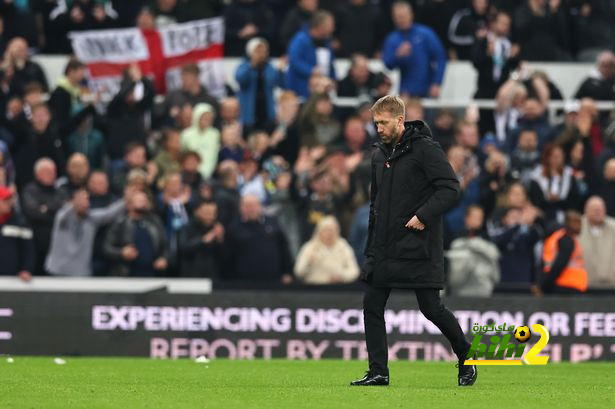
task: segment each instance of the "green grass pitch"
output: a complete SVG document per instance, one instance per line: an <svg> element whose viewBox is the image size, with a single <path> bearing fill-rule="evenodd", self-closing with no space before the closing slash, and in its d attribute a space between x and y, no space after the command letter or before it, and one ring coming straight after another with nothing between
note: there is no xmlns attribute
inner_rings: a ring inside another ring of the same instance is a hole
<svg viewBox="0 0 615 409"><path fill-rule="evenodd" d="M549 364L545 366L493 367L479 367L478 381L473 387L461 388L456 386L456 370L454 363L397 361L391 363L391 386L362 388L348 386L349 381L361 376L366 364L358 361L306 361L266 360L248 361L214 360L205 365L189 360L161 360L114 358L66 358L66 365L57 365L51 357L15 357L11 364L3 356L0 360L0 409L23 408L89 408L237 408L241 409L262 408L465 408L567 408L615 408L615 363Z"/></svg>

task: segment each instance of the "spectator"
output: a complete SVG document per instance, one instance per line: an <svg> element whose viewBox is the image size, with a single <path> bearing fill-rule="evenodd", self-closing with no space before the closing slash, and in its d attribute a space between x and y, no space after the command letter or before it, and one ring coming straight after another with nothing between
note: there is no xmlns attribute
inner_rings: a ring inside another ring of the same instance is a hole
<svg viewBox="0 0 615 409"><path fill-rule="evenodd" d="M256 36L263 37L268 40L272 39L273 17L269 7L265 4L259 1L253 0L234 0L227 8L224 14L225 20L225 55L232 56L239 56L243 55L247 42Z"/></svg>
<svg viewBox="0 0 615 409"><path fill-rule="evenodd" d="M87 190L89 195L90 209L99 209L108 207L115 201L115 197L110 192L109 185L109 181L106 173L99 170L94 170L90 175L88 181ZM104 238L108 229L108 225L98 227L94 241L94 246L92 256L92 274L95 276L103 276L108 275L109 269L108 261L105 257L103 251L103 244Z"/></svg>
<svg viewBox="0 0 615 409"><path fill-rule="evenodd" d="M300 145L298 134L297 118L300 106L298 97L291 91L285 91L279 94L277 104L277 108L276 126L272 133L272 144L275 148L276 153L284 157L290 164L294 164L299 151Z"/></svg>
<svg viewBox="0 0 615 409"><path fill-rule="evenodd" d="M448 109L441 109L436 114L433 124L434 138L441 146L445 153L452 146L455 132L456 117L452 111Z"/></svg>
<svg viewBox="0 0 615 409"><path fill-rule="evenodd" d="M570 28L565 14L563 2L557 0L553 1L541 0L527 0L526 3L518 6L513 17L515 36L518 40L521 47L520 58L524 60L535 61L565 61L571 59L570 50Z"/></svg>
<svg viewBox="0 0 615 409"><path fill-rule="evenodd" d="M263 283L280 281L287 284L293 280L291 275L292 267L286 238L275 220L263 216L259 197L251 195L242 196L240 210L242 219L234 223L229 227L226 239L229 268L223 275L222 279L229 280L248 281L254 283ZM264 253L268 257L263 257Z"/></svg>
<svg viewBox="0 0 615 409"><path fill-rule="evenodd" d="M201 71L197 64L192 63L185 65L181 68L180 80L181 84L179 89L170 91L165 95L164 104L158 109L162 109L163 122L169 122L169 120L179 121L182 109L187 105L193 107L197 104L202 103L210 104L217 112L219 107L216 99L208 93L206 89L201 85L200 80Z"/></svg>
<svg viewBox="0 0 615 409"><path fill-rule="evenodd" d="M180 13L180 6L177 0L155 0L151 10L155 16L156 27L162 27L177 23L179 19Z"/></svg>
<svg viewBox="0 0 615 409"><path fill-rule="evenodd" d="M509 39L511 24L511 16L500 10L492 20L489 25L489 30L480 32L471 49L470 57L474 66L478 72L478 78L477 89L473 98L482 99L495 99L498 90L508 79L512 71L516 69L519 63L517 56L519 52L519 45L513 45ZM487 111L482 115L488 115Z"/></svg>
<svg viewBox="0 0 615 409"><path fill-rule="evenodd" d="M57 180L56 185L67 199L73 196L74 192L85 189L90 171L90 166L86 156L77 152L70 157L67 163L67 175Z"/></svg>
<svg viewBox="0 0 615 409"><path fill-rule="evenodd" d="M509 148L506 144L507 139L512 130L516 128L522 113L523 106L527 98L528 92L525 86L520 82L511 79L503 84L498 91L496 97L496 107L493 117L493 124L488 116L482 125L484 130L489 131L494 129L496 138L502 147L504 147L508 154Z"/></svg>
<svg viewBox="0 0 615 409"><path fill-rule="evenodd" d="M585 213L583 217L581 231L579 238L580 245L582 246L587 273L589 287L594 288L615 287L615 253L613 250L615 247L615 219L606 216L606 206L603 199L597 196L590 197L585 206Z"/></svg>
<svg viewBox="0 0 615 409"><path fill-rule="evenodd" d="M87 157L88 161L93 169L103 169L105 164L106 152L104 135L97 129L93 127L93 122L91 117L87 117L78 125L77 129L68 136L67 146L69 154L81 153Z"/></svg>
<svg viewBox="0 0 615 409"><path fill-rule="evenodd" d="M499 249L501 256L499 263L502 283L522 283L529 284L535 282L535 272L536 262L534 254L534 246L541 237L542 230L536 221L539 214L538 210L532 206L516 207L510 206L496 213L502 217L499 221L501 228L489 237Z"/></svg>
<svg viewBox="0 0 615 409"><path fill-rule="evenodd" d="M615 30L613 30L612 21L615 9L612 2L606 1L581 0L570 5L571 9L570 14L575 15L572 29L575 34L573 38L573 46L576 52L576 57L577 61L588 62L594 61L599 53L603 50L611 48L615 41Z"/></svg>
<svg viewBox="0 0 615 409"><path fill-rule="evenodd" d="M232 223L240 218L239 214L240 196L238 191L239 175L239 168L236 162L228 160L220 163L218 168L219 184L215 189L212 196L218 205L218 211L219 219L226 228Z"/></svg>
<svg viewBox="0 0 615 409"><path fill-rule="evenodd" d="M194 218L180 230L179 235L180 277L206 277L217 281L222 272L223 250L225 230L221 223L217 220L217 205L210 201L203 201L194 209Z"/></svg>
<svg viewBox="0 0 615 409"><path fill-rule="evenodd" d="M145 146L137 142L126 144L123 160L115 161L110 168L109 177L112 193L119 196L122 193L127 181L129 173L133 170L145 170L147 165ZM148 176L147 186L153 182L155 175L152 171Z"/></svg>
<svg viewBox="0 0 615 409"><path fill-rule="evenodd" d="M336 21L338 21L338 35L340 46L339 53L341 57L349 57L356 53L371 57L376 53L383 39L383 29L384 23L382 20L378 9L372 5L366 0L350 0L346 4L340 5L336 14Z"/></svg>
<svg viewBox="0 0 615 409"><path fill-rule="evenodd" d="M573 176L572 168L565 165L564 158L564 153L561 147L554 145L547 145L541 155L541 165L534 170L530 187L530 198L533 204L540 208L545 212L545 216L548 221L562 223L564 220L564 212L567 210L573 210L579 208L581 199L576 180Z"/></svg>
<svg viewBox="0 0 615 409"><path fill-rule="evenodd" d="M265 39L259 38L253 38L246 46L247 59L240 64L235 73L235 77L240 88L238 93L241 116L241 123L245 126L262 129L275 121L276 115L274 93L275 88L283 86L283 72L273 67L269 60L269 46Z"/></svg>
<svg viewBox="0 0 615 409"><path fill-rule="evenodd" d="M297 258L294 269L295 275L307 284L331 284L353 282L359 277L359 269L352 249L345 239L340 237L339 225L336 219L330 215L320 220L317 225L312 238L302 246Z"/></svg>
<svg viewBox="0 0 615 409"><path fill-rule="evenodd" d="M190 188L182 183L181 176L179 173L170 173L161 180L161 186L162 190L159 194L156 201L156 207L161 220L164 226L168 247L168 261L170 272L176 272L178 265L178 238L179 230L189 221L189 217L192 212L192 194Z"/></svg>
<svg viewBox="0 0 615 409"><path fill-rule="evenodd" d="M600 187L600 195L606 203L607 213L610 217L615 217L615 158L611 158L605 162L603 169L603 180Z"/></svg>
<svg viewBox="0 0 615 409"><path fill-rule="evenodd" d="M540 162L540 153L538 149L538 137L535 130L531 129L525 129L520 131L517 147L511 154L511 169L513 177L520 180L525 186L529 187L532 179L532 173L536 167Z"/></svg>
<svg viewBox="0 0 615 409"><path fill-rule="evenodd" d="M44 263L50 244L52 229L54 220L56 213L64 203L65 197L60 190L55 187L56 177L56 167L53 161L47 158L40 158L34 166L34 170L35 180L24 187L21 193L21 206L24 215L32 228L36 257L36 264L35 268L32 272L38 275L44 275Z"/></svg>
<svg viewBox="0 0 615 409"><path fill-rule="evenodd" d="M33 232L20 215L13 207L13 191L6 187L0 185L0 276L17 276L23 281L29 281L35 266L34 260L35 254L34 246L32 240Z"/></svg>
<svg viewBox="0 0 615 409"><path fill-rule="evenodd" d="M498 150L494 148L488 155L485 161L483 170L480 175L480 202L485 213L489 215L494 209L498 201L500 201L505 194L505 190L508 184L513 180L509 168L509 162L508 157Z"/></svg>
<svg viewBox="0 0 615 409"><path fill-rule="evenodd" d="M448 36L450 43L454 46L456 57L461 60L466 60L470 59L472 47L477 37L483 36L486 32L488 27L489 11L489 0L471 0L471 7L458 10L451 19L448 32Z"/></svg>
<svg viewBox="0 0 615 409"><path fill-rule="evenodd" d="M29 59L28 44L24 38L16 37L11 40L8 45L4 54L3 68L4 76L11 78L9 86L11 94L23 95L27 83L36 82L40 84L45 92L49 91L48 83L45 75L40 65L34 62Z"/></svg>
<svg viewBox="0 0 615 409"><path fill-rule="evenodd" d="M222 129L221 136L221 141L222 145L218 157L218 162L221 162L225 160L232 160L238 163L243 159L244 153L242 146L243 142L240 135L240 128L236 125L227 125Z"/></svg>
<svg viewBox="0 0 615 409"><path fill-rule="evenodd" d="M287 78L287 87L301 97L305 99L309 96L308 83L311 75L316 72L325 77L335 80L334 56L330 40L334 30L334 18L329 12L323 11L317 11L310 20L309 26L297 33L292 39L289 45L288 50L289 64Z"/></svg>
<svg viewBox="0 0 615 409"><path fill-rule="evenodd" d="M587 273L584 266L584 258L582 248L578 238L581 231L582 219L581 215L575 211L567 211L565 217L564 227L556 231L545 240L543 251L543 273L540 282L540 290L545 293L564 294L577 294L584 293L587 289Z"/></svg>
<svg viewBox="0 0 615 409"><path fill-rule="evenodd" d="M214 109L210 104L200 103L194 107L191 127L183 131L181 135L182 147L185 150L190 150L198 153L201 160L199 171L202 177L206 179L210 178L215 169L220 148L220 132L213 126L215 115Z"/></svg>
<svg viewBox="0 0 615 409"><path fill-rule="evenodd" d="M73 192L71 201L66 204L57 212L54 222L51 238L51 245L46 259L45 268L51 275L82 276L92 276L91 264L96 233L98 228L102 225L109 223L123 212L125 203L121 200L106 208L91 210L88 192L84 189L80 189Z"/></svg>
<svg viewBox="0 0 615 409"><path fill-rule="evenodd" d="M610 51L604 51L598 55L596 62L596 67L590 74L581 84L575 95L576 99L587 98L591 98L595 100L615 101L615 54Z"/></svg>
<svg viewBox="0 0 615 409"><path fill-rule="evenodd" d="M449 263L449 290L452 295L461 296L487 297L491 296L494 287L500 280L499 258L500 254L496 246L476 233L481 230L484 219L484 214L481 208L477 206L471 206L467 208L464 220L466 234L454 240L451 245L451 249L446 252Z"/></svg>
<svg viewBox="0 0 615 409"><path fill-rule="evenodd" d="M113 264L111 268L111 274L117 276L148 277L163 274L168 264L166 256L166 241L162 224L156 214L151 211L151 203L145 193L141 191L136 191L128 196L126 206L127 214L120 219L115 221L109 228L105 237L103 247L105 254Z"/></svg>
<svg viewBox="0 0 615 409"><path fill-rule="evenodd" d="M311 148L320 145L331 145L337 142L341 132L341 125L333 115L333 105L331 99L327 94L316 94L311 96L304 106L300 114L298 126L299 130L300 146Z"/></svg>
<svg viewBox="0 0 615 409"><path fill-rule="evenodd" d="M150 113L155 93L153 86L150 80L144 77L138 65L134 62L125 71L119 92L114 97L107 107L107 145L108 154L111 160L121 159L127 145L131 142L145 143L147 136L146 118Z"/></svg>
<svg viewBox="0 0 615 409"><path fill-rule="evenodd" d="M369 62L365 55L359 54L353 54L351 57L351 64L347 76L337 84L337 95L341 97L357 97L369 101L376 96L377 81L378 79L376 74L370 72L368 64Z"/></svg>
<svg viewBox="0 0 615 409"><path fill-rule="evenodd" d="M64 72L64 76L59 79L56 89L52 93L49 100L49 105L51 109L53 118L61 123L67 123L69 118L81 110L85 107L82 102L82 88L86 73L86 68L84 64L75 58L70 58L67 64Z"/></svg>
<svg viewBox="0 0 615 409"><path fill-rule="evenodd" d="M349 243L352 247L357 261L359 265L363 265L364 259L365 259L364 250L367 244L369 221L369 203L367 203L357 209L355 213L350 227L349 236Z"/></svg>
<svg viewBox="0 0 615 409"><path fill-rule="evenodd" d="M523 103L521 116L517 121L516 127L511 130L508 135L505 143L506 151L510 153L517 146L518 136L521 129L533 129L536 133L538 137L538 149L542 151L546 144L552 141L554 137L554 129L550 124L547 116L545 104L537 98L529 97Z"/></svg>
<svg viewBox="0 0 615 409"><path fill-rule="evenodd" d="M364 128L361 118L357 116L352 116L346 119L344 127L344 141L342 147L343 152L349 155L358 154L362 155L369 152L371 145L367 139L367 133Z"/></svg>
<svg viewBox="0 0 615 409"><path fill-rule="evenodd" d="M153 161L156 165L157 175L159 179L164 178L167 174L175 173L180 171L180 163L179 163L181 152L181 134L179 130L175 129L165 129L163 132L163 136L161 142L161 146L162 148L154 158Z"/></svg>
<svg viewBox="0 0 615 409"><path fill-rule="evenodd" d="M409 3L397 1L392 6L393 19L397 29L388 35L385 41L383 51L383 59L387 68L392 69L399 68L401 77L400 93L409 95L413 97L426 97L437 98L440 94L440 88L444 75L446 63L446 54L442 44L433 31L427 27L413 22L414 16L413 10Z"/></svg>
<svg viewBox="0 0 615 409"><path fill-rule="evenodd" d="M223 128L224 126L231 125L239 125L241 129L240 118L240 104L238 99L234 97L227 97L221 100L220 107L219 124L216 124L219 129Z"/></svg>
<svg viewBox="0 0 615 409"><path fill-rule="evenodd" d="M461 146L453 145L447 153L448 159L460 183L461 189L461 197L456 207L452 209L444 216L445 228L448 234L444 237L449 239L456 236L462 231L464 224L464 215L468 206L473 205L478 203L480 198L479 193L479 185L478 181L479 169L476 161L472 159L472 155L468 149Z"/></svg>
<svg viewBox="0 0 615 409"><path fill-rule="evenodd" d="M199 168L201 160L199 154L193 151L184 151L180 156L180 163L182 179L183 183L190 187L193 192L198 191L200 187L203 180L202 176L199 172Z"/></svg>
<svg viewBox="0 0 615 409"><path fill-rule="evenodd" d="M318 8L318 0L297 0L297 3L296 7L289 11L283 20L283 23L280 30L280 37L283 47L287 48L291 40L300 29L309 22Z"/></svg>

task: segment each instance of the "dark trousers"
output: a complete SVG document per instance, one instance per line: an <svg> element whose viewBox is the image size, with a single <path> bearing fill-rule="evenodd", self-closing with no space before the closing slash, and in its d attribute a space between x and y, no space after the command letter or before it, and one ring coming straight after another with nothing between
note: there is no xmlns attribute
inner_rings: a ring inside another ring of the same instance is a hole
<svg viewBox="0 0 615 409"><path fill-rule="evenodd" d="M371 373L377 374L388 375L388 348L384 314L385 307L392 288L379 288L368 286L364 296L364 321L367 347L369 359L369 369ZM434 323L448 340L457 356L463 359L471 345L466 339L454 315L442 303L438 289L414 289L420 310L427 319Z"/></svg>

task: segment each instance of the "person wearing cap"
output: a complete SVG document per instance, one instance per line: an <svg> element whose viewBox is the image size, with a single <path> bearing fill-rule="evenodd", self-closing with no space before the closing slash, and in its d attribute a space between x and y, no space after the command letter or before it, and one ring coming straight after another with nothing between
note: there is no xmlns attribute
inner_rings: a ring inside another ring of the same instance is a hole
<svg viewBox="0 0 615 409"><path fill-rule="evenodd" d="M24 281L29 281L34 267L34 253L33 235L32 231L20 214L17 213L13 207L13 191L6 187L0 185L0 275L7 276L17 276Z"/></svg>
<svg viewBox="0 0 615 409"><path fill-rule="evenodd" d="M265 39L259 37L249 40L246 46L246 58L238 67L235 73L235 78L239 86L238 96L240 104L240 115L241 121L244 126L261 128L270 123L275 122L276 115L274 93L275 87L282 87L284 82L284 74L280 69L276 69L269 61L269 45Z"/></svg>

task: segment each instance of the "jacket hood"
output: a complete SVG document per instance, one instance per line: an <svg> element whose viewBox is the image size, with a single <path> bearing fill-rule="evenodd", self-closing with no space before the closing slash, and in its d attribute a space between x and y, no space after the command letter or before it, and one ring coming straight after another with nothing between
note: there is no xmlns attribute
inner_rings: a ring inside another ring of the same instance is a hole
<svg viewBox="0 0 615 409"><path fill-rule="evenodd" d="M431 130L427 124L423 121L419 120L413 121L408 121L404 123L405 129L401 142L405 142L409 140L424 138L433 139Z"/></svg>
<svg viewBox="0 0 615 409"><path fill-rule="evenodd" d="M192 119L192 126L196 128L198 128L200 119L203 114L210 112L214 114L215 114L214 108L209 104L205 103L199 103L197 104L196 104L193 110Z"/></svg>

